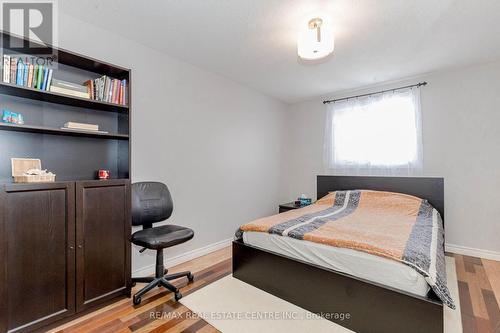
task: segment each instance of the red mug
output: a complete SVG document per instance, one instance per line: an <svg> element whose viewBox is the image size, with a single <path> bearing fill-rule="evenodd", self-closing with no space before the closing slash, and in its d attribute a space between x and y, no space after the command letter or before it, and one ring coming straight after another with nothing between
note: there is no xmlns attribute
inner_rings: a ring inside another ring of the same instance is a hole
<svg viewBox="0 0 500 333"><path fill-rule="evenodd" d="M108 179L110 178L110 174L109 170L105 170L101 169L99 170L98 171L98 178L101 179Z"/></svg>

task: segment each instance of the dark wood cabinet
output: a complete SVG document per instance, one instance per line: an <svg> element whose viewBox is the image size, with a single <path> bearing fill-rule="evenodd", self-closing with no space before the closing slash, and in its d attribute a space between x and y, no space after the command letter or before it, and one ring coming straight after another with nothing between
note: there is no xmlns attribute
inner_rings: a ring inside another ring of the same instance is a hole
<svg viewBox="0 0 500 333"><path fill-rule="evenodd" d="M127 241L131 233L131 224L123 221L129 221L130 215L129 182L122 180L115 180L107 182L95 181L77 182L76 189L77 261L77 311L83 310L121 294L130 286L130 245Z"/></svg>
<svg viewBox="0 0 500 333"><path fill-rule="evenodd" d="M47 325L70 317L117 297L130 294L130 188L128 179L104 181L61 182L31 185L27 184L13 184L3 185L0 192L0 332L28 332L41 329Z"/></svg>
<svg viewBox="0 0 500 333"><path fill-rule="evenodd" d="M40 185L6 185L0 195L3 205L1 221L3 238L0 247L0 261L3 271L0 287L4 308L1 312L2 331L13 330L31 331L46 324L73 314L75 310L75 229L74 198L74 183L53 183Z"/></svg>

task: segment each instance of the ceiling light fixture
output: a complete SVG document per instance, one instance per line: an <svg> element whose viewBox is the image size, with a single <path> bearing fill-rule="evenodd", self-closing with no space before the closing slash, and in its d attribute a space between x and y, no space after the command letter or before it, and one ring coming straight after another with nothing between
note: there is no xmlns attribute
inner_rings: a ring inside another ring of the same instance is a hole
<svg viewBox="0 0 500 333"><path fill-rule="evenodd" d="M310 60L314 60L324 58L333 52L334 48L334 39L332 27L327 20L319 17L310 19L304 24L299 34L297 45L298 56L303 59Z"/></svg>

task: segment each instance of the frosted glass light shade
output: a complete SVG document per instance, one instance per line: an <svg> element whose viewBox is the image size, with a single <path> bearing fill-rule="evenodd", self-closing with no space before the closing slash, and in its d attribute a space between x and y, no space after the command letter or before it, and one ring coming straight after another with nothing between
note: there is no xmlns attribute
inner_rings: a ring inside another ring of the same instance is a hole
<svg viewBox="0 0 500 333"><path fill-rule="evenodd" d="M333 52L334 48L334 39L333 30L329 22L319 18L314 18L303 24L299 33L297 44L297 49L299 57L308 60L312 60L324 58Z"/></svg>

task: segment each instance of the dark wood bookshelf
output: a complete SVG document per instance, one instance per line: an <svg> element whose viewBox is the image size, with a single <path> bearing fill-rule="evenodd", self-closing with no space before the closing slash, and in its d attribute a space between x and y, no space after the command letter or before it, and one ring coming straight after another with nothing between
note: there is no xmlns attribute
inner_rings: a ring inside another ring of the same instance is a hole
<svg viewBox="0 0 500 333"><path fill-rule="evenodd" d="M122 113L127 113L129 109L128 105L123 105L72 96L48 91L17 85L10 83L0 82L0 94L20 97L35 100L59 104L103 111Z"/></svg>
<svg viewBox="0 0 500 333"><path fill-rule="evenodd" d="M85 131L61 129L42 126L22 125L13 124L7 123L0 123L0 130L4 130L13 131L35 133L48 134L57 135L72 136L81 137L100 138L105 139L128 140L130 135L111 133L106 133Z"/></svg>
<svg viewBox="0 0 500 333"><path fill-rule="evenodd" d="M9 180L11 175L10 158L40 158L45 166L57 175L56 180L68 180L95 179L97 169L109 169L112 178L129 179L131 163L130 125L131 99L131 70L126 68L60 48L51 46L58 66L53 67L54 77L71 82L84 82L104 75L121 80L127 80L128 105L123 105L72 96L4 82L0 82L0 98L0 107L23 115L26 125L20 125L0 122L0 181ZM37 55L34 49L14 49L7 46L10 37L18 42L25 39L0 30L0 53L14 57L26 55ZM78 130L68 130L60 128L69 121L97 124L101 128L105 128L111 133L103 133ZM34 135L22 135L23 131Z"/></svg>
<svg viewBox="0 0 500 333"><path fill-rule="evenodd" d="M128 106L82 98L0 82L0 117L2 110L23 114L25 125L0 122L0 314L0 332L45 332L52 326L68 321L124 297L130 297L131 289L130 217L131 121L131 70L66 50L53 47L56 63L44 63L58 80L80 84L104 76L127 81ZM56 174L55 182L41 183L13 183L11 158L41 159L41 167ZM20 57L26 55L36 56L37 51L29 48L21 50L8 47L9 38L25 39L0 31L0 50L3 56ZM61 129L68 122L95 124L111 133ZM98 170L109 170L111 180L98 180ZM36 278L26 272L26 266L37 270ZM40 60L28 57L30 63ZM20 311L7 311L15 307Z"/></svg>

